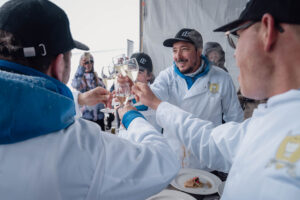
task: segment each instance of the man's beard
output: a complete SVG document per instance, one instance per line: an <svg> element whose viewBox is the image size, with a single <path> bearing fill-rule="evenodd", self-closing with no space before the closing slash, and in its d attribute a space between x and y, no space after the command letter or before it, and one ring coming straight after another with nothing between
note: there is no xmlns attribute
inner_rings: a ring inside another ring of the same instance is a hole
<svg viewBox="0 0 300 200"><path fill-rule="evenodd" d="M193 72L196 66L196 62L191 66L189 66L186 70L182 70L181 72L180 68L178 68L179 70L182 74L188 74ZM177 62L182 62L187 60L180 60Z"/></svg>

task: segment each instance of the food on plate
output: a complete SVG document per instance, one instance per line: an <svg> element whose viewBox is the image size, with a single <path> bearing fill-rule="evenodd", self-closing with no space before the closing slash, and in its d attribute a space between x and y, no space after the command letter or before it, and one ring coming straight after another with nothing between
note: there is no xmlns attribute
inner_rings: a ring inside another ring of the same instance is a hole
<svg viewBox="0 0 300 200"><path fill-rule="evenodd" d="M189 188L202 188L206 186L209 188L213 187L212 186L212 184L208 181L205 183L201 182L199 178L200 177L194 177L188 180L184 183L184 187Z"/></svg>

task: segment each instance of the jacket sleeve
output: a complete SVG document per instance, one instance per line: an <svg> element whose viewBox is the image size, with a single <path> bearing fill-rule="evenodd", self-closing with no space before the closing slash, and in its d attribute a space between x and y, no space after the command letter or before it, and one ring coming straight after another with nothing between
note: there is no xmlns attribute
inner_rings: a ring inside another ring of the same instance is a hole
<svg viewBox="0 0 300 200"><path fill-rule="evenodd" d="M144 118L138 117L133 120L128 127L126 139L116 137L113 135L105 135L103 143L105 145L106 157L105 162L102 164L105 169L103 176L103 183L100 192L103 195L98 199L122 199L139 200L144 199L160 191L166 187L178 172L180 164L177 158L168 145L166 139L162 137L160 133L155 130Z"/></svg>
<svg viewBox="0 0 300 200"><path fill-rule="evenodd" d="M155 78L154 82L150 85L150 87L153 92L159 99L164 101L168 101L169 97L169 87L170 79L166 70L162 71L161 71L159 75Z"/></svg>
<svg viewBox="0 0 300 200"><path fill-rule="evenodd" d="M72 87L78 90L82 89L81 88L81 81L84 74L85 68L82 66L78 66L77 70L73 79L72 80L72 84L71 82Z"/></svg>
<svg viewBox="0 0 300 200"><path fill-rule="evenodd" d="M223 117L226 122L234 121L237 122L242 122L244 118L244 113L240 104L235 87L231 78L229 74L228 75L229 76L228 78L225 85L226 85L225 90L223 90L222 99L222 103L221 101L222 107L222 113L224 114Z"/></svg>
<svg viewBox="0 0 300 200"><path fill-rule="evenodd" d="M241 124L234 122L226 123L215 128L212 122L201 120L190 113L186 112L175 106L166 102L162 102L159 106L156 113L156 117L158 124L168 131L164 136L168 139L169 136L175 137L185 145L188 150L198 158L199 162L211 169L220 170L218 171L228 172L231 166L240 144L244 136L248 120Z"/></svg>

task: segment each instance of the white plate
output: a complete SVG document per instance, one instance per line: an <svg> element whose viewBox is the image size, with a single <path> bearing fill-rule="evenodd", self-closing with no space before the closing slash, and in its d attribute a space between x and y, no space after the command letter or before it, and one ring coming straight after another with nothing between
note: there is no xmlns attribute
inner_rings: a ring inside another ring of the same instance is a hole
<svg viewBox="0 0 300 200"><path fill-rule="evenodd" d="M185 193L179 191L166 189L159 193L145 200L148 200L179 200L196 200L195 198Z"/></svg>
<svg viewBox="0 0 300 200"><path fill-rule="evenodd" d="M187 192L193 194L198 194L205 195L212 194L218 192L218 187L221 183L222 182L218 177L211 173L202 170L196 169L182 168L184 169L181 169L176 177L171 183L172 186L182 191ZM188 188L184 187L184 183L188 180L196 176L199 177L200 181L206 183L208 180L211 184L213 186L209 189L206 185L202 188Z"/></svg>

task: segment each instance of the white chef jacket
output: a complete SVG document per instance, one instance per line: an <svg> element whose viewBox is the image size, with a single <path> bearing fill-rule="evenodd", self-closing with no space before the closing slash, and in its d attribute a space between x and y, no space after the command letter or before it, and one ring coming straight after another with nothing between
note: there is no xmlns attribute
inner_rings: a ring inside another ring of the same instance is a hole
<svg viewBox="0 0 300 200"><path fill-rule="evenodd" d="M201 77L196 80L189 90L185 80L176 73L173 66L162 71L151 86L152 90L157 97L163 101L166 101L181 108L186 111L194 114L195 117L200 117L201 119L208 120L214 123L214 125L220 125L222 122L222 114L223 112L223 117L226 122L233 121L239 122L243 121L243 111L240 105L233 82L229 74L223 70L215 66L211 66L209 71L206 75ZM196 158L174 137L169 133L167 129L164 129L164 135L168 136L168 141L176 153L181 157L182 163L182 167L196 168L210 170L198 162Z"/></svg>
<svg viewBox="0 0 300 200"><path fill-rule="evenodd" d="M266 104L261 104L254 112L252 117L242 123L231 122L219 126L215 128L212 123L195 118L190 114L166 102L162 102L157 109L157 121L162 127L170 132L182 142L198 159L202 163L210 168L225 172L229 171L229 175L227 179L222 199L231 200L239 199L248 200L263 200L267 199L278 200L286 199L293 200L298 200L300 197L300 124L299 120L300 112L300 90L292 90L290 91L270 98Z"/></svg>
<svg viewBox="0 0 300 200"><path fill-rule="evenodd" d="M165 188L178 172L179 166L178 160L168 145L166 140L145 120L140 117L133 120L128 129L129 141L110 134L103 133L98 125L92 122L82 119L76 119L74 124L63 130L53 133L37 137L13 144L0 145L0 199L7 200L15 200L19 199L26 200L65 200L69 199L76 200L94 200L98 199L105 200L116 200L120 199L137 200L145 199Z"/></svg>

